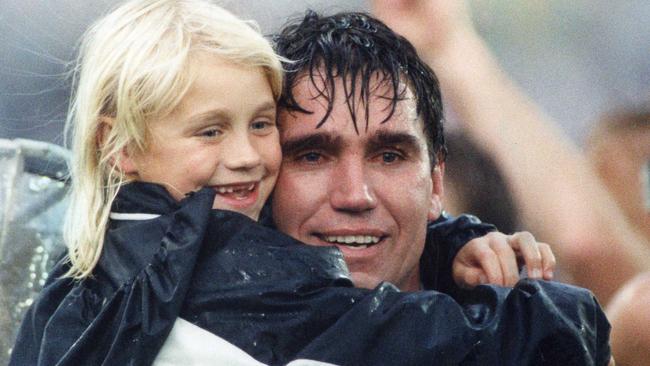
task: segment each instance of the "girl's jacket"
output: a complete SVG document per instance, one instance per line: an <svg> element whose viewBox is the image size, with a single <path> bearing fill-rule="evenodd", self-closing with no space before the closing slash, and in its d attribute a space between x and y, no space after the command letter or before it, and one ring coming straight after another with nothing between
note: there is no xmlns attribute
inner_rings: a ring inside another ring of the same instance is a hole
<svg viewBox="0 0 650 366"><path fill-rule="evenodd" d="M198 191L179 203L174 201L161 186L133 183L123 187L115 204L102 255L92 276L80 282L61 277L69 267L64 260L57 264L40 296L31 307L21 327L9 365L147 365L154 361L177 320L228 342L264 364L283 365L300 358L344 365L607 365L610 355L608 342L609 324L592 294L584 289L550 282L522 281L513 289L482 285L470 292L460 293L454 298L437 291L402 293L386 282L373 290L353 288L341 253L334 248L318 248L305 245L236 213L211 209L215 192L209 189ZM211 364L225 364L217 359Z"/></svg>

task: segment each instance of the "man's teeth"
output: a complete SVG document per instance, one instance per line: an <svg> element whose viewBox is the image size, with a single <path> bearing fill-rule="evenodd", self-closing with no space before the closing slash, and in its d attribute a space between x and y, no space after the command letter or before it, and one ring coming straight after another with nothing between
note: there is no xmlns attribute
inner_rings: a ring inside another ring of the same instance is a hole
<svg viewBox="0 0 650 366"><path fill-rule="evenodd" d="M247 191L251 191L255 188L255 183L251 183L249 186L243 187L219 187L217 188L217 192L221 194L230 193L247 190Z"/></svg>
<svg viewBox="0 0 650 366"><path fill-rule="evenodd" d="M330 243L343 244L350 245L351 244L357 247L365 247L369 244L376 244L380 239L379 237L373 236L355 235L357 236L324 236L325 241Z"/></svg>

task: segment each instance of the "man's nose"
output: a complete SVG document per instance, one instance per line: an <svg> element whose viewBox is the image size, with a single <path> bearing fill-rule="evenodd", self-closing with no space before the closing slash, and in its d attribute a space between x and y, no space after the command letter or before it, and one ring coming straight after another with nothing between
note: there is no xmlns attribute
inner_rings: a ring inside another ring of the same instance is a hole
<svg viewBox="0 0 650 366"><path fill-rule="evenodd" d="M228 169L235 170L247 170L255 168L261 164L261 157L257 148L247 133L234 133L230 139L229 144L222 150L224 154L224 164Z"/></svg>
<svg viewBox="0 0 650 366"><path fill-rule="evenodd" d="M358 213L374 209L377 204L373 189L372 183L367 176L362 159L347 159L339 162L335 168L334 173L330 182L330 204L335 210Z"/></svg>

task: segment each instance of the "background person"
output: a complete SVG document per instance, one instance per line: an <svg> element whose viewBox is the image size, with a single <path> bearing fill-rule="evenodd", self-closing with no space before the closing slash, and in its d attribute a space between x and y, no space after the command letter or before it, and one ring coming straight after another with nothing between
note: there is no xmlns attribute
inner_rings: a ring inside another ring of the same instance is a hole
<svg viewBox="0 0 650 366"><path fill-rule="evenodd" d="M650 246L626 219L620 208L594 173L585 157L553 123L513 83L501 69L489 50L474 29L466 2L453 0L390 1L386 0L374 0L373 5L374 12L397 32L403 35L415 45L421 55L436 71L441 83L441 89L468 137L492 156L511 188L521 215L522 224L544 240L553 244L563 272L570 276L570 281L593 290L600 302L606 303L621 285L639 273L650 269Z"/></svg>
<svg viewBox="0 0 650 366"><path fill-rule="evenodd" d="M618 203L629 222L650 242L650 113L647 108L639 107L616 110L606 114L590 133L586 148L587 157L601 180ZM612 349L616 356L618 365L646 365L650 359L650 331L639 324L650 324L650 311L647 305L650 301L650 271L635 277L621 287L607 306L607 313L612 323Z"/></svg>
<svg viewBox="0 0 650 366"><path fill-rule="evenodd" d="M458 130L452 130L445 136L449 152L445 165L445 170L444 174L445 188L443 203L444 210L456 215L463 213L471 213L496 226L501 232L512 233L521 229L519 213L509 186L493 159L462 132Z"/></svg>

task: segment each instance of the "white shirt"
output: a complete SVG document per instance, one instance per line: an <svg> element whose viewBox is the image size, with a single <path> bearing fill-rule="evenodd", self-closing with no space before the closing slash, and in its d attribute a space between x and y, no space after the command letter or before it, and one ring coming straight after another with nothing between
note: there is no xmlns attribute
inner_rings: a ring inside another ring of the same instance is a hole
<svg viewBox="0 0 650 366"><path fill-rule="evenodd" d="M177 318L171 331L162 348L156 357L153 364L155 366L186 365L190 366L209 365L250 366L267 366L258 361L238 347L215 335L181 318ZM287 366L337 366L332 364L318 361L301 359L290 362Z"/></svg>

